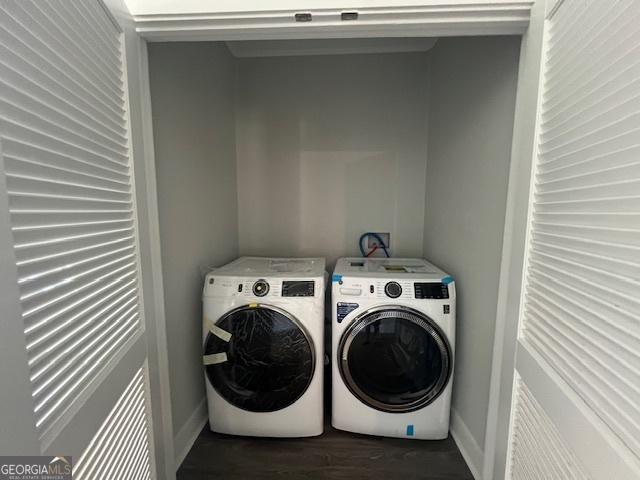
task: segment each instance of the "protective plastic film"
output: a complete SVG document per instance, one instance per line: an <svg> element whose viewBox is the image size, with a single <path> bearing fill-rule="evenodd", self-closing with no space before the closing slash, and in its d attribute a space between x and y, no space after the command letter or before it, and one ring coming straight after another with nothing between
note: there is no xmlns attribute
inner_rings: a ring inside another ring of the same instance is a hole
<svg viewBox="0 0 640 480"><path fill-rule="evenodd" d="M270 306L254 304L231 311L215 323L215 327L229 333L228 341L211 332L205 342L204 353L205 357L225 353L227 361L205 365L207 376L216 391L229 402L239 408L250 411L263 412L280 410L290 405L303 395L312 380L315 363L315 354L312 341L303 326L294 317L283 310Z"/></svg>

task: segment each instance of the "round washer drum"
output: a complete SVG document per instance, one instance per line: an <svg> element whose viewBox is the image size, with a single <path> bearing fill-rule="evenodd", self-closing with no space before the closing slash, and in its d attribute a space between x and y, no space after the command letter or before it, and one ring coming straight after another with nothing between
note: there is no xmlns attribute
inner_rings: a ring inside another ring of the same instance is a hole
<svg viewBox="0 0 640 480"><path fill-rule="evenodd" d="M426 315L411 308L400 306L381 306L366 311L356 317L342 336L338 349L338 363L341 375L350 391L365 404L380 411L401 413L420 409L434 401L444 390L451 375L453 361L449 343L439 327Z"/></svg>
<svg viewBox="0 0 640 480"><path fill-rule="evenodd" d="M228 312L215 323L217 327L231 334L228 342L211 332L207 336L204 346L204 355L226 353L227 361L206 366L206 374L211 384L220 396L233 405L244 410L256 412L268 412L280 410L289 406L301 397L310 385L315 369L315 352L313 342L303 325L292 315L277 307L262 304L243 306Z"/></svg>

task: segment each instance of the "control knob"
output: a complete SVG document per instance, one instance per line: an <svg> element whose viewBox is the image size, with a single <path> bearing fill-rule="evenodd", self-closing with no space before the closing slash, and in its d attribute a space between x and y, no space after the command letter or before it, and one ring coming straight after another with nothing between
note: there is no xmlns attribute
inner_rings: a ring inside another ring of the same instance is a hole
<svg viewBox="0 0 640 480"><path fill-rule="evenodd" d="M268 292L270 288L269 285L266 280L257 280L254 284L252 290L254 295L256 296L261 297L265 296Z"/></svg>
<svg viewBox="0 0 640 480"><path fill-rule="evenodd" d="M384 289L387 296L391 298L398 298L402 293L402 288L399 283L393 281L386 284Z"/></svg>

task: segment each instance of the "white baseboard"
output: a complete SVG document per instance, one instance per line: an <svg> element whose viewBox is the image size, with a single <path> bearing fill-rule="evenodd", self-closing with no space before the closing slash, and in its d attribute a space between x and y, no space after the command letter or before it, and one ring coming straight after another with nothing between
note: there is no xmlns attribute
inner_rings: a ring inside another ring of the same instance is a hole
<svg viewBox="0 0 640 480"><path fill-rule="evenodd" d="M175 470L177 471L188 454L208 419L208 415L206 397L204 397L195 410L183 426L179 430L174 439L174 446L176 454L175 463Z"/></svg>
<svg viewBox="0 0 640 480"><path fill-rule="evenodd" d="M483 471L484 453L471 434L467 426L460 416L452 409L450 415L451 419L450 424L450 431L453 438L468 466L475 480L482 480L481 472Z"/></svg>

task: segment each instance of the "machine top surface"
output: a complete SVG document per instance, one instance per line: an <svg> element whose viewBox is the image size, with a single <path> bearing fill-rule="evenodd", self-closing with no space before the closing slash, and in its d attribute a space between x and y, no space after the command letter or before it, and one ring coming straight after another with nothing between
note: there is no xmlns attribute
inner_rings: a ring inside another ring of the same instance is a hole
<svg viewBox="0 0 640 480"><path fill-rule="evenodd" d="M353 277L382 278L407 278L440 281L449 275L429 262L423 259L413 258L371 258L349 257L339 259L334 270L334 275Z"/></svg>
<svg viewBox="0 0 640 480"><path fill-rule="evenodd" d="M216 269L211 273L216 276L242 277L243 276L266 277L323 277L325 270L325 258L282 258L260 257L246 257L241 257L230 263L222 267Z"/></svg>

